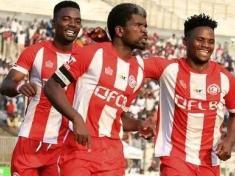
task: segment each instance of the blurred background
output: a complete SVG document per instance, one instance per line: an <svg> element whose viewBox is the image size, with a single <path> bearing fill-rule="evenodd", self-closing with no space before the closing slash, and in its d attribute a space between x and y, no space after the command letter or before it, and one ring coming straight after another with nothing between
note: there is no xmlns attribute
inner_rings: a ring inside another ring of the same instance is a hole
<svg viewBox="0 0 235 176"><path fill-rule="evenodd" d="M153 55L162 56L168 59L185 56L185 48L182 43L184 19L194 14L204 13L209 15L218 22L218 27L215 31L216 37L216 44L212 59L226 67L230 72L234 73L235 49L235 34L234 30L235 26L235 0L137 0L75 0L80 6L83 27L76 42L81 45L86 45L94 42L86 34L93 28L98 26L105 28L107 16L112 7L119 3L126 2L130 2L138 4L145 8L148 14L147 18L148 22L149 39L148 40L149 46L142 54L146 56ZM53 30L51 22L52 14L54 5L62 0L22 0L18 1L12 0L0 0L0 84L24 48L37 42L53 38ZM22 96L18 96L14 98L5 97L0 95L0 176L8 176L11 154L15 144L17 133L23 119L24 110L27 100ZM153 151L154 149L153 140L144 140L140 138L138 134L125 133L123 139L124 151L127 162L126 175L139 176L137 175L156 176L159 174L159 159L154 157ZM158 107L158 98L159 86L157 82L153 80L146 80L141 92L130 108L130 112L133 117L143 119L148 117L155 118L155 113ZM232 158L226 162L222 162L221 169L222 176L235 176L235 149ZM226 134L226 125L223 130ZM225 123L227 118L226 114Z"/></svg>

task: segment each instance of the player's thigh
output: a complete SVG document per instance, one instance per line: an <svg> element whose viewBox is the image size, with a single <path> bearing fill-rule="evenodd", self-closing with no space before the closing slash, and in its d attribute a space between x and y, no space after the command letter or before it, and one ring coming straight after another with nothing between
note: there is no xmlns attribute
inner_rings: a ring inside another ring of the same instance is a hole
<svg viewBox="0 0 235 176"><path fill-rule="evenodd" d="M31 156L35 157L34 156L34 152L32 151L30 147L31 144L29 140L19 137L16 145L13 152L11 162L11 171L12 175L16 175L29 176L27 175L37 176L38 174L38 163L31 159L32 158Z"/></svg>

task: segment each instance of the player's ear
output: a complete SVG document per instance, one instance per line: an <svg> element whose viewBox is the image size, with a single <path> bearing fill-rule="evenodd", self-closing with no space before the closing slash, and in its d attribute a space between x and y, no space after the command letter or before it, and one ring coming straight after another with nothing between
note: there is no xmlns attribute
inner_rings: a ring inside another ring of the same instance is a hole
<svg viewBox="0 0 235 176"><path fill-rule="evenodd" d="M115 29L115 34L116 36L121 38L123 35L123 33L124 31L122 26L116 26Z"/></svg>

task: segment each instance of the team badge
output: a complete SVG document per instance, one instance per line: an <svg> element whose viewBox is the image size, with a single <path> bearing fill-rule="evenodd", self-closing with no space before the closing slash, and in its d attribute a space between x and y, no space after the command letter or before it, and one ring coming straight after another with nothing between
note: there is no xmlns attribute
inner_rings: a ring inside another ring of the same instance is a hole
<svg viewBox="0 0 235 176"><path fill-rule="evenodd" d="M105 70L105 74L110 75L108 76L112 76L113 72L113 69L110 67L106 67Z"/></svg>
<svg viewBox="0 0 235 176"><path fill-rule="evenodd" d="M134 76L132 75L130 75L129 78L128 82L130 87L133 88L135 88L137 84L137 83Z"/></svg>
<svg viewBox="0 0 235 176"><path fill-rule="evenodd" d="M216 94L220 93L220 87L216 84L212 84L208 86L207 91L209 94L214 95L218 95Z"/></svg>

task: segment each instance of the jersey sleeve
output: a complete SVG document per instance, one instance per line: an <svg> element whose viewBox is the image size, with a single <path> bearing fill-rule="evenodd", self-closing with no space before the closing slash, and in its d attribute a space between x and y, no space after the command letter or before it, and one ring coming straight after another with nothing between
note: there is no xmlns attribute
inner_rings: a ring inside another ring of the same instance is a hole
<svg viewBox="0 0 235 176"><path fill-rule="evenodd" d="M56 71L52 77L58 82L60 83L62 87L64 87L68 85L72 82L76 81L82 75L86 72L93 57L94 53L94 49L89 47L85 47L76 50L76 53L73 53L73 54L68 62L63 65Z"/></svg>
<svg viewBox="0 0 235 176"><path fill-rule="evenodd" d="M170 62L169 60L159 57L152 57L150 58L144 59L144 72L145 78L159 79L164 69Z"/></svg>
<svg viewBox="0 0 235 176"><path fill-rule="evenodd" d="M36 51L37 53L38 48L34 46L33 46L26 48L20 55L16 63L13 65L11 69L17 70L18 71L24 74L28 74L31 69L33 65L34 60L36 56Z"/></svg>
<svg viewBox="0 0 235 176"><path fill-rule="evenodd" d="M229 91L227 95L225 97L225 104L227 108L230 113L235 113L235 90L234 92L235 86L235 77L231 75L229 79L230 85L229 83L230 87L229 85Z"/></svg>

